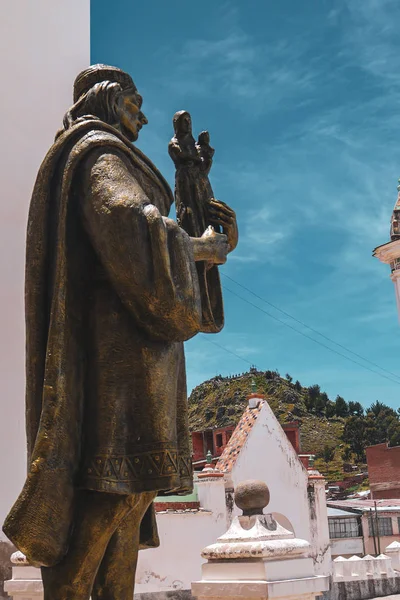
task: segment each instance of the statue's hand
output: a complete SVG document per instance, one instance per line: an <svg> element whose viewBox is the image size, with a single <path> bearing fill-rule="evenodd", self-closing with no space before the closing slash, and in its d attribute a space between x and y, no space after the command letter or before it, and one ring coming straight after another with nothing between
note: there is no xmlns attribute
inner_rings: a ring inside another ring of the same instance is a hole
<svg viewBox="0 0 400 600"><path fill-rule="evenodd" d="M227 237L230 252L236 248L238 241L238 230L236 216L235 212L226 204L223 202L212 198L208 206L209 218L210 223L213 225L221 226L224 233Z"/></svg>
<svg viewBox="0 0 400 600"><path fill-rule="evenodd" d="M225 264L227 254L229 251L228 240L226 235L217 233L210 225L200 238L191 238L195 261L205 261L212 265Z"/></svg>

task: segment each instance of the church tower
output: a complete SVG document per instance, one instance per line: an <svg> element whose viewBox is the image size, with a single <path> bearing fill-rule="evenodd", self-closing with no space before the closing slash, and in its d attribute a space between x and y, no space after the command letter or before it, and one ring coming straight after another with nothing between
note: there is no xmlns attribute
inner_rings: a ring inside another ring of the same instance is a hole
<svg viewBox="0 0 400 600"><path fill-rule="evenodd" d="M391 219L390 236L390 241L374 249L373 256L378 258L382 262L390 265L391 271L391 278L394 284L399 318L400 320L400 178L398 187L397 185L398 194L396 204L395 204Z"/></svg>

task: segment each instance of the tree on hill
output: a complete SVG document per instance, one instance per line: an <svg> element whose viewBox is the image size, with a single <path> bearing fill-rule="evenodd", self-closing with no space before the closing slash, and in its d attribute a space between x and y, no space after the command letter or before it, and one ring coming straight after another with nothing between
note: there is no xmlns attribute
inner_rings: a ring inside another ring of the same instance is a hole
<svg viewBox="0 0 400 600"><path fill-rule="evenodd" d="M315 401L315 411L317 415L321 416L325 415L326 411L326 407L329 401L329 399L326 393L322 391L317 397Z"/></svg>
<svg viewBox="0 0 400 600"><path fill-rule="evenodd" d="M378 417L382 415L380 414L385 414L389 411L395 413L395 411L381 402L377 400L377 401L372 404L369 408L367 412L367 413L371 413L373 416Z"/></svg>
<svg viewBox="0 0 400 600"><path fill-rule="evenodd" d="M340 396L338 395L336 398L335 402L336 408L336 415L339 417L347 417L348 415L349 410L347 402Z"/></svg>
<svg viewBox="0 0 400 600"><path fill-rule="evenodd" d="M317 384L311 386L307 389L307 393L305 399L306 408L310 412L319 414L321 407L320 397L321 393L320 386Z"/></svg>
<svg viewBox="0 0 400 600"><path fill-rule="evenodd" d="M360 403L358 402L349 401L348 406L348 408L350 416L363 416L364 412L364 409Z"/></svg>
<svg viewBox="0 0 400 600"><path fill-rule="evenodd" d="M365 448L372 445L388 442L390 446L400 445L400 422L398 413L393 409L378 401L377 401L367 410L365 415L351 416L346 419L343 434L343 441L348 444L352 452L357 456L358 460L365 460Z"/></svg>
<svg viewBox="0 0 400 600"><path fill-rule="evenodd" d="M296 391L300 392L302 391L302 387L300 382L297 379L294 385L294 386L296 390Z"/></svg>
<svg viewBox="0 0 400 600"><path fill-rule="evenodd" d="M348 446L343 450L342 455L342 459L347 462L351 460L352 455L352 451L350 447Z"/></svg>
<svg viewBox="0 0 400 600"><path fill-rule="evenodd" d="M314 384L308 388L308 394L310 398L314 401L317 399L321 392L320 387L318 384Z"/></svg>
<svg viewBox="0 0 400 600"><path fill-rule="evenodd" d="M396 446L400 445L400 423L398 419L394 418L393 418L389 424L388 427L388 441L390 446Z"/></svg>
<svg viewBox="0 0 400 600"><path fill-rule="evenodd" d="M334 459L335 453L335 448L327 445L325 445L322 454L322 458L323 458L325 462L327 467L330 462Z"/></svg>
<svg viewBox="0 0 400 600"><path fill-rule="evenodd" d="M326 405L325 410L325 415L327 419L330 419L336 416L336 404L333 402L329 400Z"/></svg>
<svg viewBox="0 0 400 600"><path fill-rule="evenodd" d="M365 440L366 446L387 442L392 443L391 437L395 443L396 433L396 425L399 424L399 417L397 412L390 407L379 401L375 401L366 412L366 429Z"/></svg>
<svg viewBox="0 0 400 600"><path fill-rule="evenodd" d="M363 417L351 416L346 421L343 433L343 441L348 444L352 452L356 455L357 459L361 462L365 462L365 421Z"/></svg>

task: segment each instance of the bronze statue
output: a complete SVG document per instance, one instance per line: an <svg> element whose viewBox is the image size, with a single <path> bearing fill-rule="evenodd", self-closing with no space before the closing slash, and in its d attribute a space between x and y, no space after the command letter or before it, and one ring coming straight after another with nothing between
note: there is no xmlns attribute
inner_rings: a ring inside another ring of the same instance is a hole
<svg viewBox="0 0 400 600"><path fill-rule="evenodd" d="M201 331L219 331L223 324L222 302L218 307L218 322L204 322L203 297L220 298L219 279L199 279L196 267L200 261L216 272L238 240L235 215L226 205L213 200L206 221L222 228L223 234L206 227L190 235L167 216L173 200L169 186L150 160L132 145L147 120L141 110L142 100L130 76L116 67L95 65L82 72L74 82L74 104L64 117L64 125L41 165L32 195L28 223L26 258L26 421L28 448L28 475L22 491L5 522L3 530L33 565L42 566L45 600L132 599L138 548L158 546L153 500L158 493L184 494L192 489L191 455L187 419L187 399L183 342ZM192 191L180 200L190 205ZM203 140L205 162L207 140Z"/></svg>
<svg viewBox="0 0 400 600"><path fill-rule="evenodd" d="M207 131L201 132L196 143L192 133L192 122L190 114L186 111L179 111L174 115L173 122L175 135L171 140L168 147L169 153L176 167L175 186L175 202L178 225L182 228L192 237L200 238L207 229L211 234L214 230L213 226L219 231L221 227L228 235L229 252L236 247L238 237L237 233L235 213L225 204L215 200L212 188L208 176L212 163L214 150L210 145L210 139ZM217 332L223 327L223 307L220 280L217 266L213 262L197 261L196 266L200 285L203 332Z"/></svg>

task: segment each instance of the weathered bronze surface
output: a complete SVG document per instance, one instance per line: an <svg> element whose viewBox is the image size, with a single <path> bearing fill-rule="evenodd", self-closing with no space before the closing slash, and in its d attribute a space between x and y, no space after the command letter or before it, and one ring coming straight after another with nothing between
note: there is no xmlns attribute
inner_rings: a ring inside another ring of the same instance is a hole
<svg viewBox="0 0 400 600"><path fill-rule="evenodd" d="M215 200L211 185L208 177L212 164L214 150L210 145L209 134L205 131L200 134L196 143L192 134L192 123L190 114L186 111L179 111L174 115L173 122L175 134L169 144L169 153L176 166L175 189L175 201L178 225L184 229L191 237L200 238L209 226L215 226L215 231L226 230L231 251L237 246L237 232L235 214L228 206ZM200 285L203 331L215 332L223 328L223 305L218 267L213 262L197 261L196 266ZM213 233L211 228L208 233Z"/></svg>
<svg viewBox="0 0 400 600"><path fill-rule="evenodd" d="M78 75L74 87L74 104L64 117L64 123L38 172L29 212L26 257L26 422L28 446L28 475L22 491L5 522L4 532L34 565L41 566L46 600L132 598L138 548L159 545L152 501L157 493L186 493L192 489L192 471L187 419L187 398L183 342L201 331L218 332L224 323L218 267L237 243L236 215L226 205L213 199L208 177L212 156L207 134L202 133L196 146L179 133L179 118L170 151L177 165L176 194L180 225L167 217L174 198L168 185L151 161L132 145L147 120L141 109L142 99L129 75L114 67L95 65ZM194 158L192 167L180 159L192 152ZM192 219L185 219L183 207L192 207ZM224 233L206 227L211 224Z"/></svg>

